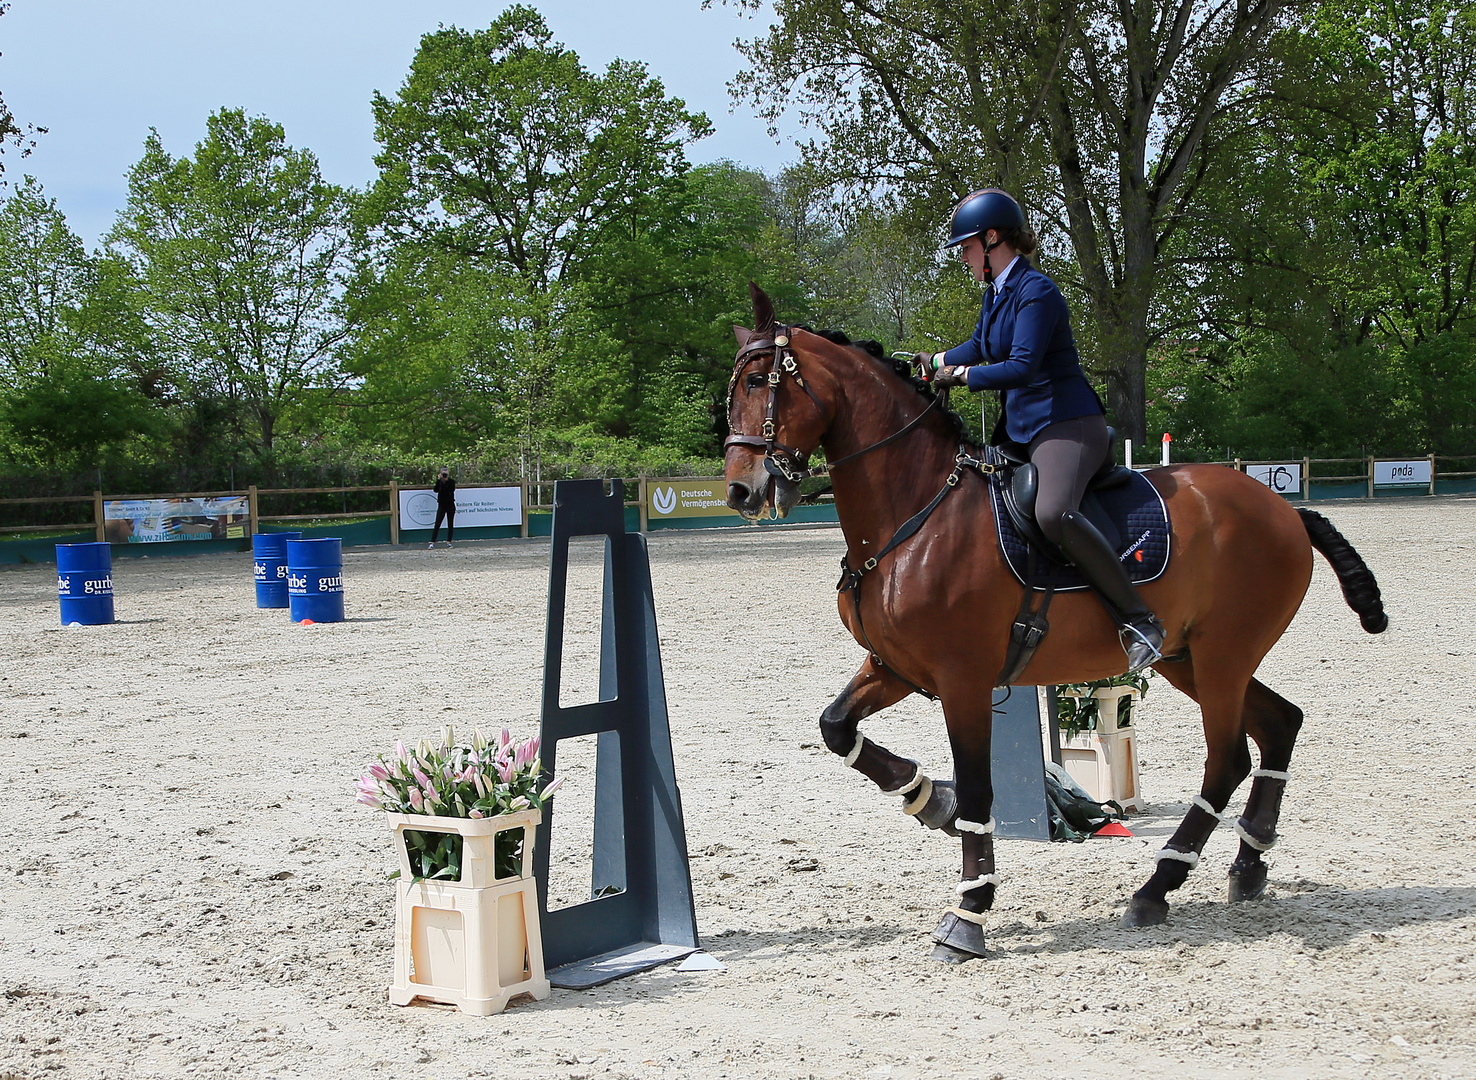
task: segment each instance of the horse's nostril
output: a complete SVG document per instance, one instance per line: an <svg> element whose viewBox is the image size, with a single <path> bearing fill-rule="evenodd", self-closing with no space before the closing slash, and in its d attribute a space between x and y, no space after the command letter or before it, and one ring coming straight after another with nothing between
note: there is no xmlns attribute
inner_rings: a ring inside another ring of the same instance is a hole
<svg viewBox="0 0 1476 1080"><path fill-rule="evenodd" d="M745 503L750 495L750 489L747 485L740 482L733 482L728 485L728 504L733 507L737 507Z"/></svg>

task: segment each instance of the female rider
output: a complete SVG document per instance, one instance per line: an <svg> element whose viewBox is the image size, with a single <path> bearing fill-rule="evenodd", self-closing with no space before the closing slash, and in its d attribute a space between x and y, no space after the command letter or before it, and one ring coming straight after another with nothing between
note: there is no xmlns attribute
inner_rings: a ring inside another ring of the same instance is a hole
<svg viewBox="0 0 1476 1080"><path fill-rule="evenodd" d="M986 189L972 193L954 208L947 247L956 248L977 279L987 285L978 327L969 340L945 352L917 354L938 387L961 385L973 391L1002 390L1003 414L991 440L999 442L1001 434L1025 449L1038 471L1037 521L1043 534L1078 568L1118 623L1131 672L1161 660L1164 629L1142 601L1110 543L1078 509L1089 480L1107 458L1110 448L1103 406L1083 374L1071 331L1067 304L1052 280L1029 264L1037 243L1018 203L1002 190Z"/></svg>

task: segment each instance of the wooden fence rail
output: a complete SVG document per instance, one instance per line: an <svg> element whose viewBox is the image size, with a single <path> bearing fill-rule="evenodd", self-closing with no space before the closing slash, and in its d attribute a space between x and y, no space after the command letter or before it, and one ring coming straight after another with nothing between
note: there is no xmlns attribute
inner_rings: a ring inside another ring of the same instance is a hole
<svg viewBox="0 0 1476 1080"><path fill-rule="evenodd" d="M0 507L34 506L92 502L92 521L0 526L0 535L51 532L92 527L99 542L105 540L104 504L111 501L134 500L246 497L249 511L249 534L254 534L262 522L389 518L391 543L399 543L399 483L391 480L388 484L286 488L259 488L253 485L243 490L105 496L100 490L88 495L48 496L0 499ZM1274 459L1270 460L1235 459L1217 463L1242 471L1251 466L1301 464L1301 498L1309 500L1312 483L1364 484L1367 498L1375 497L1375 470L1378 462L1427 460L1430 464L1429 496L1436 494L1436 481L1476 478L1476 469L1438 471L1438 463L1476 463L1476 456L1429 455L1422 457L1386 457ZM348 494L387 493L387 505L377 508L350 511L261 514L261 500L284 496ZM529 515L553 511L553 481L531 481L520 484L488 485L521 487L522 518L521 535L529 536ZM671 483L671 479L640 477L624 481L635 497L625 500L624 506L639 508L640 530L647 531L649 522L649 487L655 483ZM1313 476L1315 466L1359 465L1359 471ZM673 479L683 482L721 481L723 477L682 477ZM830 501L834 496L822 495L820 501ZM1141 470L1158 466L1136 465Z"/></svg>

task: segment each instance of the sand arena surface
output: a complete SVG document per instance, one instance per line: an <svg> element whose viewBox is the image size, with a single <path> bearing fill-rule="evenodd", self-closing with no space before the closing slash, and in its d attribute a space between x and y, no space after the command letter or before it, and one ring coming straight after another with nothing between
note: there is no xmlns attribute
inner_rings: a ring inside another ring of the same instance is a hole
<svg viewBox="0 0 1476 1080"><path fill-rule="evenodd" d="M1472 809L1476 500L1321 505L1365 556L1381 581L1393 628L1365 636L1321 559L1305 606L1260 676L1307 711L1264 902L1229 907L1223 897L1235 837L1222 826L1160 929L1125 931L1117 918L1198 786L1204 750L1193 705L1159 681L1140 719L1146 813L1130 822L1143 839L998 846L1004 882L989 930L990 958L951 969L928 960L929 938L957 880L958 841L924 831L820 745L815 719L862 659L835 616L838 529L655 535L650 547L670 712L702 942L727 970L685 974L669 968L477 1019L440 1007L389 1006L393 913L388 831L377 813L353 804L352 779L397 737L432 736L444 721L537 730L548 559L547 541L475 544L449 550L350 549L344 562L350 622L305 628L254 606L249 554L116 560L118 625L68 630L59 627L52 566L0 567L0 771L9 823L0 836L0 1077L895 1077L1476 1077L1476 901ZM864 725L869 735L942 777L951 774L939 709L915 697ZM572 757L569 807L579 805Z"/></svg>

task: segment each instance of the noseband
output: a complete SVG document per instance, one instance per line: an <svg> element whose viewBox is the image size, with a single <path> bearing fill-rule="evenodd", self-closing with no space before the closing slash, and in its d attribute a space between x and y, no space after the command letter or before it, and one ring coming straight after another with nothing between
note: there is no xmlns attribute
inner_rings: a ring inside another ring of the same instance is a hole
<svg viewBox="0 0 1476 1080"><path fill-rule="evenodd" d="M773 350L773 363L767 377L769 390L761 435L754 435L734 431L725 439L724 450L735 445L763 448L765 452L765 469L771 475L796 483L812 474L808 461L808 455L777 441L777 394L783 375L788 374L806 392L823 417L828 417L828 410L802 377L790 346L791 328L776 324L773 338L752 338L739 352L728 387L726 403L727 415L731 420L733 393L746 367L762 352ZM871 445L829 463L828 471L899 439L915 428L944 398L937 394L918 415L899 430Z"/></svg>
<svg viewBox="0 0 1476 1080"><path fill-rule="evenodd" d="M826 408L802 377L790 346L791 328L776 324L773 338L752 338L739 352L727 391L727 414L731 419L733 394L745 369L760 353L772 350L772 365L767 377L768 395L761 435L749 434L734 431L725 439L724 450L735 445L764 448L765 454L764 466L769 474L795 484L811 475L807 454L777 441L777 405L778 389L784 375L788 374L808 395L824 418L829 416Z"/></svg>

